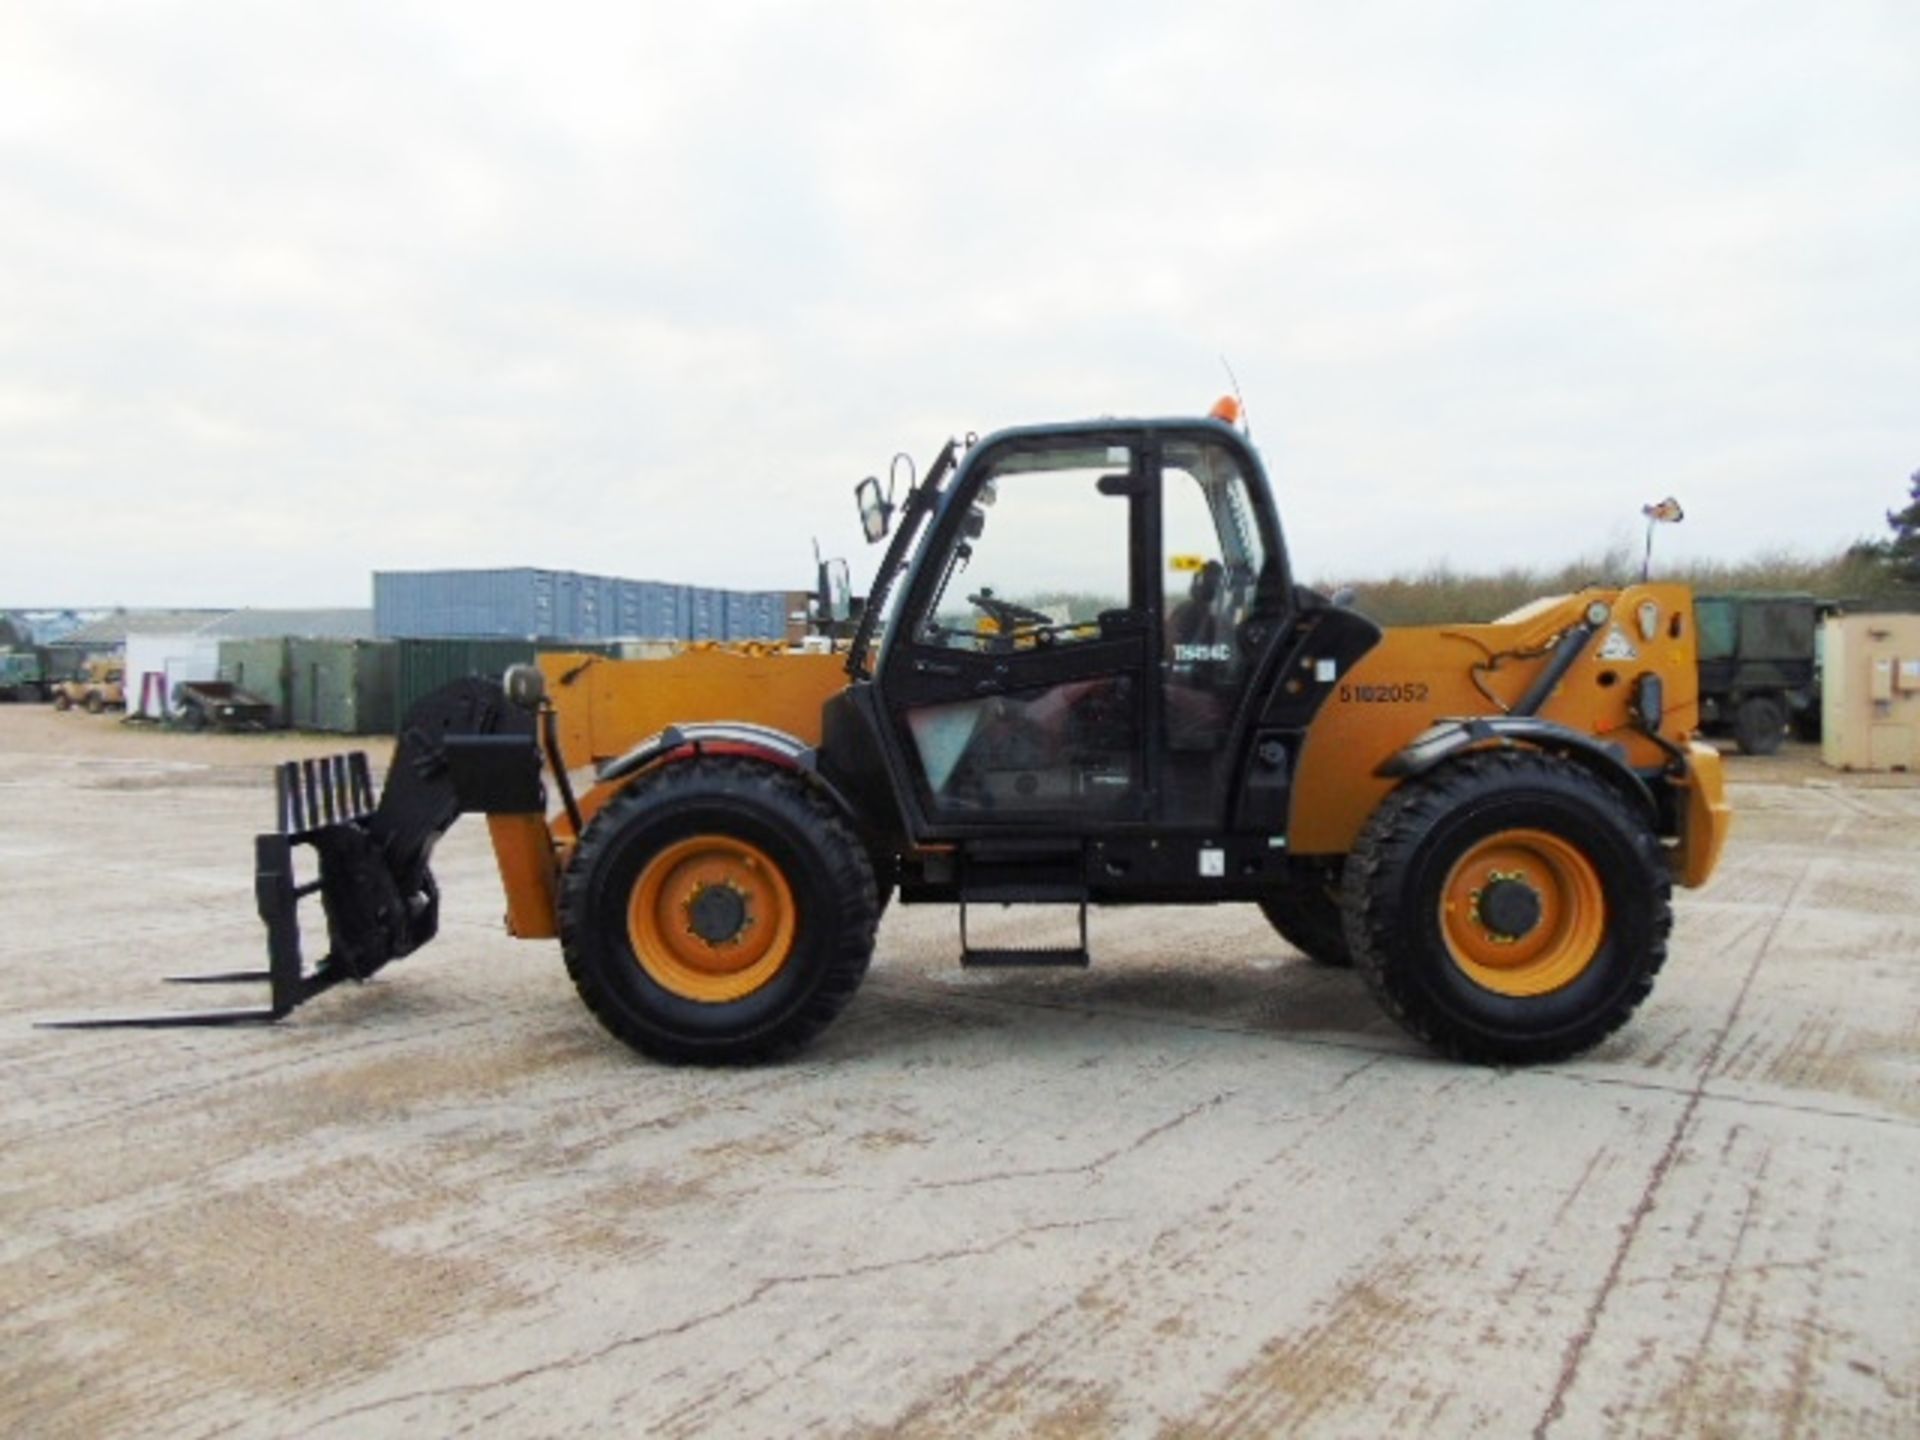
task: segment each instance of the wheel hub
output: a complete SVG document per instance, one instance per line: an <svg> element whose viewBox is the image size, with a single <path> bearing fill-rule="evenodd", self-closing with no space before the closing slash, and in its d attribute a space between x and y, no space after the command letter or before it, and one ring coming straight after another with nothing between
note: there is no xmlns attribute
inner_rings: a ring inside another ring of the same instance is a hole
<svg viewBox="0 0 1920 1440"><path fill-rule="evenodd" d="M772 981L787 964L796 943L798 913L792 888L769 854L742 838L722 833L700 833L672 842L647 859L634 880L627 904L628 938L634 959L652 980L677 998L705 1003L724 1003L747 996Z"/></svg>
<svg viewBox="0 0 1920 1440"><path fill-rule="evenodd" d="M1539 828L1519 827L1497 831L1468 846L1442 882L1438 916L1443 938L1453 962L1465 976L1483 988L1515 999L1547 994L1571 984L1585 973L1602 949L1607 933L1607 908L1600 874L1581 848L1563 836Z"/></svg>
<svg viewBox="0 0 1920 1440"><path fill-rule="evenodd" d="M1475 917L1496 940L1511 942L1520 940L1533 931L1542 919L1543 907L1540 894L1521 874L1497 874L1477 896Z"/></svg>
<svg viewBox="0 0 1920 1440"><path fill-rule="evenodd" d="M713 946L736 944L753 921L747 897L729 882L700 886L686 906L689 933Z"/></svg>

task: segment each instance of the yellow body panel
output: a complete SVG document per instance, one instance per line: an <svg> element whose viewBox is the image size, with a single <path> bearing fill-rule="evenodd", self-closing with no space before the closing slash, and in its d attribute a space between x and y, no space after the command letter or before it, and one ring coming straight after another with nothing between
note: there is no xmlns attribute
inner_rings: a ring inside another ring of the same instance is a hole
<svg viewBox="0 0 1920 1440"><path fill-rule="evenodd" d="M819 744L822 706L848 684L844 654L780 652L759 647L734 650L703 646L654 660L619 660L565 651L537 657L558 715L560 746L570 768L611 761L670 725L716 721L748 722L778 729L810 745Z"/></svg>
<svg viewBox="0 0 1920 1440"><path fill-rule="evenodd" d="M1394 628L1349 670L1339 676L1308 730L1296 771L1288 845L1299 855L1345 855L1395 782L1376 773L1382 764L1437 720L1499 714L1518 701L1546 664L1549 645L1597 600L1609 604L1612 614L1541 708L1541 717L1622 747L1630 764L1650 770L1685 752L1690 763L1679 841L1669 856L1681 884L1703 884L1717 861L1730 820L1717 753L1690 740L1698 722L1698 684L1690 591L1682 585L1651 584L1539 600L1495 623ZM557 715L560 746L569 771L606 763L671 725L708 721L745 721L778 729L809 745L820 743L822 706L848 683L842 655L696 647L658 660L619 660L579 653L551 653L538 657ZM513 934L554 934L555 879L577 839L565 814L551 820L493 827ZM1629 712L1637 680L1651 671L1664 682L1663 747L1639 731ZM625 780L586 787L578 806L587 821L625 786ZM1308 655L1301 673L1280 678L1281 685L1317 684L1317 657Z"/></svg>
<svg viewBox="0 0 1920 1440"><path fill-rule="evenodd" d="M1295 853L1338 855L1349 852L1365 822L1397 782L1377 774L1378 767L1437 720L1499 714L1519 700L1547 662L1546 648L1597 600L1607 602L1613 614L1540 709L1539 716L1624 747L1631 765L1657 767L1669 756L1634 725L1630 710L1636 679L1646 671L1661 675L1664 691L1663 737L1682 748L1698 725L1698 681L1690 590L1682 585L1651 584L1539 600L1495 623L1390 628L1378 645L1341 676L1309 728L1297 768L1288 844ZM1654 605L1652 638L1641 629L1641 606ZM1284 681L1312 682L1312 656L1305 674Z"/></svg>
<svg viewBox="0 0 1920 1440"><path fill-rule="evenodd" d="M536 657L556 712L560 750L570 772L614 760L671 725L713 721L743 721L778 729L809 745L819 744L823 704L847 684L844 654L799 653L755 645L736 648L697 646L657 659L619 660L578 652L549 652ZM557 875L578 838L564 812L547 821L538 817L492 817L493 842L508 903L508 929L518 938L556 935ZM628 781L590 785L577 799L583 820L588 822Z"/></svg>
<svg viewBox="0 0 1920 1440"><path fill-rule="evenodd" d="M1686 805L1681 818L1680 840L1674 855L1676 877L1683 886L1695 887L1706 883L1717 863L1731 825L1731 807L1726 798L1721 756L1710 746L1693 741L1689 746L1688 774L1685 781Z"/></svg>
<svg viewBox="0 0 1920 1440"><path fill-rule="evenodd" d="M558 863L553 834L542 815L488 815L488 826L508 905L506 924L508 933L517 938L551 938L557 935L557 893Z"/></svg>

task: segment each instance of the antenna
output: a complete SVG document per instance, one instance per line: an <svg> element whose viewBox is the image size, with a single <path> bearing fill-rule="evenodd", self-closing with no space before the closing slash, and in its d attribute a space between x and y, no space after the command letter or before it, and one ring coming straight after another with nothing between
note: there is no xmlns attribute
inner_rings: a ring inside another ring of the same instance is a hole
<svg viewBox="0 0 1920 1440"><path fill-rule="evenodd" d="M1223 352L1219 358L1229 378L1236 400L1240 405L1242 421L1249 439L1251 439L1251 426L1250 419L1237 378L1226 356Z"/></svg>

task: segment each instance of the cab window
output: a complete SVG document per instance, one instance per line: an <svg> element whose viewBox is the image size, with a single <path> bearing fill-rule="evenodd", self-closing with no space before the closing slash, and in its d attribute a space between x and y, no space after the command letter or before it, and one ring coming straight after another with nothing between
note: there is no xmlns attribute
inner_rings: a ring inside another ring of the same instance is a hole
<svg viewBox="0 0 1920 1440"><path fill-rule="evenodd" d="M937 587L914 636L919 644L984 653L1002 653L1053 644L1071 645L1100 637L1102 615L1129 607L1129 509L1122 486L1101 487L1103 476L1128 477L1133 459L1129 446L1057 446L1012 452L993 464L945 558Z"/></svg>
<svg viewBox="0 0 1920 1440"><path fill-rule="evenodd" d="M1257 521L1246 478L1231 448L1212 441L1171 441L1162 446L1160 467L1162 608L1161 683L1164 712L1161 805L1162 819L1202 823L1212 815L1231 760L1227 750L1238 708L1259 656L1247 621L1276 611L1282 583Z"/></svg>

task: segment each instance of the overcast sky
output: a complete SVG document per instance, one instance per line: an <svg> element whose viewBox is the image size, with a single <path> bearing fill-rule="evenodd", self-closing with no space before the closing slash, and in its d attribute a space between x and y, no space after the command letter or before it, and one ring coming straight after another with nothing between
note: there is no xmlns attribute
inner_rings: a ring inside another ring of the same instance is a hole
<svg viewBox="0 0 1920 1440"><path fill-rule="evenodd" d="M892 4L79 3L0 2L0 604L368 604L370 569L524 564L757 588L807 583L812 535L868 571L849 490L901 448L925 461L945 435L1055 418L1203 412L1237 370L1301 574L1338 581L1420 566L1556 562L1639 536L1638 505L1673 492L1688 507L1664 554L1736 558L1764 548L1826 549L1878 532L1920 460L1920 4L1820 3Z"/></svg>

